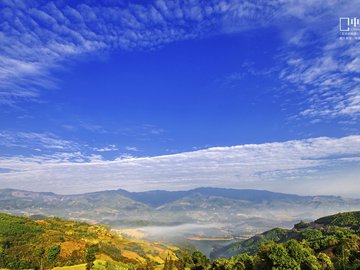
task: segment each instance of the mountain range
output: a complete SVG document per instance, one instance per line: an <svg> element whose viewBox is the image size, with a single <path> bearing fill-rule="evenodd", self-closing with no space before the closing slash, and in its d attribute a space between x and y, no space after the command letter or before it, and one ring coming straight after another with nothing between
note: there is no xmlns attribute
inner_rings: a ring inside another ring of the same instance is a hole
<svg viewBox="0 0 360 270"><path fill-rule="evenodd" d="M215 188L206 187L185 191L171 191L157 190L141 192L130 192L122 189L72 195L63 195L47 192L37 192L9 189L0 189L0 211L17 214L54 216L85 221L92 223L102 223L110 225L116 228L130 227L177 226L181 231L181 225L188 224L194 225L195 230L187 228L186 235L207 236L234 236L249 235L278 226L290 226L300 220L311 220L317 217L344 211L358 210L360 206L360 199L352 199L335 196L303 196L273 192L261 190Z"/></svg>

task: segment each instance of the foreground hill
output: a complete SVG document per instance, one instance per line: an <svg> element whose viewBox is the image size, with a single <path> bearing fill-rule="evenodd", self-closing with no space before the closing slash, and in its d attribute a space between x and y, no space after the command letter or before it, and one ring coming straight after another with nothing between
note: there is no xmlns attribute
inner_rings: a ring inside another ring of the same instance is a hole
<svg viewBox="0 0 360 270"><path fill-rule="evenodd" d="M358 268L344 268L347 269L360 269L360 211L351 212L341 213L321 218L309 223L305 222L301 222L297 224L290 230L279 228L275 228L247 239L216 249L212 252L211 257L215 258L222 257L231 257L246 253L254 255L258 253L260 248L265 244L271 241L278 244L282 244L295 240L302 243L312 249L314 253L322 252L329 255L330 259L339 256L339 251L343 252L346 247L349 253L340 255L344 256L353 257L352 259L357 261L356 264Z"/></svg>
<svg viewBox="0 0 360 270"><path fill-rule="evenodd" d="M5 267L11 269L45 269L78 270L82 269L105 270L146 270L184 270L291 270L311 269L316 270L360 270L360 211L337 214L321 218L309 223L301 222L297 224L290 230L276 228L230 246L218 252L217 256L233 255L229 258L218 258L212 261L198 251L189 252L158 243L130 240L114 235L102 226L63 220L56 218L44 219L37 215L36 220L4 214L0 214L0 267ZM64 265L75 265L68 267Z"/></svg>
<svg viewBox="0 0 360 270"><path fill-rule="evenodd" d="M114 234L102 225L93 225L72 221L63 220L56 218L43 219L44 217L35 217L36 220L28 218L9 215L0 213L0 268L19 269L48 269L57 266L84 264L83 269L85 269L86 263L91 264L97 258L96 265L108 265L107 269L142 269L142 267L150 269L161 269L166 260L177 260L177 248L158 243L144 241L124 238Z"/></svg>
<svg viewBox="0 0 360 270"><path fill-rule="evenodd" d="M323 270L356 270L360 269L360 211L354 212L342 213L318 219L311 223L301 222L295 225L293 229L287 230L277 228L260 234L217 251L218 255L235 255L228 259L220 258L212 262L210 269L255 270L253 269L270 270L300 270L304 269Z"/></svg>

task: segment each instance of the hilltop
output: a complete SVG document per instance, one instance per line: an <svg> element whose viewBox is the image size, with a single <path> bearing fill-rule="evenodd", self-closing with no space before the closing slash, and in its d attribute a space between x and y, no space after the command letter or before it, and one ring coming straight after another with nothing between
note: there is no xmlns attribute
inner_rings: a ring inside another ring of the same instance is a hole
<svg viewBox="0 0 360 270"><path fill-rule="evenodd" d="M95 264L113 265L114 269L139 269L146 266L160 267L167 260L177 260L177 254L178 248L157 242L151 242L125 238L112 233L109 229L102 225L90 225L86 223L59 219L60 218L47 218L36 216L34 220L30 218L16 216L0 213L0 268L21 269L45 269L61 266L83 264L97 260Z"/></svg>

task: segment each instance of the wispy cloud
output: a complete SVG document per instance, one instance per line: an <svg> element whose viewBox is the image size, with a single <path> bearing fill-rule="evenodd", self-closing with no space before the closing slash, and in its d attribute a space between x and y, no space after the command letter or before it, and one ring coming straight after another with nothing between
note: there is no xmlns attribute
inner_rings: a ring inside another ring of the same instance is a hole
<svg viewBox="0 0 360 270"><path fill-rule="evenodd" d="M167 132L166 130L158 126L150 124L141 124L139 125L134 125L122 128L114 131L114 133L125 136L128 136L136 138L139 140L147 139L151 137L157 136L161 136Z"/></svg>
<svg viewBox="0 0 360 270"><path fill-rule="evenodd" d="M269 9L265 9L265 13L271 17L265 17L266 24L277 27L284 40L283 46L279 48L279 53L275 57L271 68L264 70L254 69L246 64L242 69L222 78L221 82L228 87L233 85L249 76L266 76L273 79L282 86L281 94L286 100L286 94L293 95L295 91L300 99L296 101L299 109L295 117L310 118L312 122L320 122L324 119L344 118L351 119L358 119L360 115L360 89L359 85L360 71L360 46L357 40L350 41L339 39L339 16L357 16L354 11L360 9L360 4L340 1L286 1L281 4L269 1ZM263 15L263 5L259 14ZM261 23L263 19L254 18ZM276 12L271 8L277 6Z"/></svg>
<svg viewBox="0 0 360 270"><path fill-rule="evenodd" d="M0 131L0 145L6 147L10 147L12 148L17 147L30 149L37 150L41 151L43 149L48 150L73 151L77 150L81 147L75 142L62 139L54 134L49 132L42 133L30 132L20 132Z"/></svg>
<svg viewBox="0 0 360 270"><path fill-rule="evenodd" d="M304 108L299 114L303 116L317 118L315 117L327 118L342 117L358 118L360 115L360 89L358 79L360 75L360 66L356 67L360 61L360 45L353 43L345 43L340 40L332 40L330 44L325 44L317 53L317 55L306 55L300 52L288 54L285 67L280 72L280 79L287 83L287 88L297 90L304 96L305 100Z"/></svg>
<svg viewBox="0 0 360 270"><path fill-rule="evenodd" d="M314 189L306 191L313 194L322 192L317 183L326 184L325 178L341 173L334 181L340 186L342 181L355 181L346 179L346 172L353 170L359 173L360 159L360 136L350 136L341 138L329 138L325 137L302 140L272 143L242 145L230 147L216 147L195 151L163 156L135 158L131 156L123 157L110 161L106 161L95 155L86 158L80 153L72 153L52 155L41 155L30 157L16 156L0 158L0 167L10 171L1 174L0 187L9 187L31 189L35 186L39 190L50 190L65 193L72 193L107 189L124 188L133 190L156 189L160 188L169 189L184 189L202 186L216 186L266 188L272 183L283 183L280 187L282 191L297 192L296 186L306 182L313 184ZM353 182L347 192L360 192L360 184ZM338 190L334 188L326 192L337 194Z"/></svg>
<svg viewBox="0 0 360 270"><path fill-rule="evenodd" d="M130 50L135 49L155 49L165 44L180 40L190 39L223 33L236 32L252 28L280 24L284 18L298 18L313 25L313 18L320 13L326 13L338 6L343 7L348 6L338 1L254 1L224 0L216 1L171 0L171 1L158 0L140 4L128 2L90 2L76 3L52 1L43 2L35 1L10 1L2 1L0 16L0 93L0 103L10 105L25 100L37 100L44 88L55 88L54 78L51 73L52 69L64 67L67 61L71 61L80 55L118 49ZM354 110L357 105L353 104L342 112ZM358 93L349 93L353 97ZM350 98L355 103L357 98ZM284 23L281 28L288 25Z"/></svg>
<svg viewBox="0 0 360 270"><path fill-rule="evenodd" d="M354 12L360 8L360 3L336 1L318 1L315 5L313 1L304 1L294 6L295 1L289 1L294 8L287 7L287 11L301 19L302 23L295 28L287 37L289 43L277 59L279 63L279 78L285 85L285 89L291 92L296 90L301 96L302 104L298 107L302 109L297 116L310 118L314 120L339 118L358 119L360 115L360 89L358 85L358 79L360 75L359 57L360 53L359 41L339 40L339 16L357 16Z"/></svg>

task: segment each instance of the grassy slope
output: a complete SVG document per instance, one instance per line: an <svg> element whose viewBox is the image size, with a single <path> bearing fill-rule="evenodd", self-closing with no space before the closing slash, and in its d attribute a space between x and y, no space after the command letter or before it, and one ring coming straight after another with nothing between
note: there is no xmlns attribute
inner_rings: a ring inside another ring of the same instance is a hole
<svg viewBox="0 0 360 270"><path fill-rule="evenodd" d="M99 261L119 261L125 264L132 265L139 265L144 264L149 261L156 265L162 265L166 257L176 258L175 252L177 248L158 243L124 238L114 234L101 225L89 225L89 224L52 218L43 220L33 220L28 218L9 215L0 213L0 241L2 244L1 251L7 253L7 262L18 260L19 266L12 266L12 268L23 267L27 265L40 265L41 258L36 255L38 250L42 247L47 251L50 246L61 245L61 251L53 266L63 266L67 264L80 264L85 262L86 251L89 246L94 245L99 245L99 251L96 256ZM47 255L46 253L41 260L46 261ZM80 269L80 267L64 268L65 269Z"/></svg>

